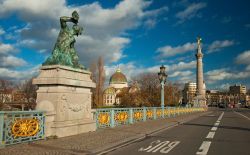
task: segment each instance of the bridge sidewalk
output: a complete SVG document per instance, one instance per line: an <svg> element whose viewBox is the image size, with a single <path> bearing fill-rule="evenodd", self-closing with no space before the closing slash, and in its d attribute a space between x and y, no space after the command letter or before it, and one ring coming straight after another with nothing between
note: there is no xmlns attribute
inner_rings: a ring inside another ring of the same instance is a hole
<svg viewBox="0 0 250 155"><path fill-rule="evenodd" d="M157 120L149 120L145 122L140 122L130 125L124 125L117 127L113 128L99 129L94 132L85 133L73 136L55 139L48 139L34 142L15 145L6 147L0 150L0 155L62 155L95 154L102 154L111 150L144 138L148 135L152 135L184 122L194 119L202 115L209 113L209 110L208 112L188 114L175 117L176 118L169 118Z"/></svg>

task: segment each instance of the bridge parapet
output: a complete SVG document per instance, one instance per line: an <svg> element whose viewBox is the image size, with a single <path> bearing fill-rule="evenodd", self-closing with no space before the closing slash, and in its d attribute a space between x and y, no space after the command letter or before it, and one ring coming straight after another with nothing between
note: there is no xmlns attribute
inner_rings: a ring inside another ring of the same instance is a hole
<svg viewBox="0 0 250 155"><path fill-rule="evenodd" d="M10 145L20 143L33 141L37 140L44 139L44 122L45 118L44 113L43 111L0 111L0 147L5 147L3 146Z"/></svg>
<svg viewBox="0 0 250 155"><path fill-rule="evenodd" d="M206 108L200 107L164 107L164 110L160 107L140 107L138 108L112 108L96 109L95 113L95 117L96 123L97 128L102 128L113 127L126 124L132 124L137 122L141 122L143 121L160 119L174 117L179 116L177 115L182 115L195 112L199 112L206 111Z"/></svg>

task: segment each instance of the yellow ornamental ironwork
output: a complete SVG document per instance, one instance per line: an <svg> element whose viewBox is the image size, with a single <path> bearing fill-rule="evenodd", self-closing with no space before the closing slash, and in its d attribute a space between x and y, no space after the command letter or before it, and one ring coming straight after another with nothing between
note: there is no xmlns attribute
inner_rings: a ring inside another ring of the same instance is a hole
<svg viewBox="0 0 250 155"><path fill-rule="evenodd" d="M116 121L123 122L127 121L128 117L128 113L126 112L120 112L116 114L115 119Z"/></svg>
<svg viewBox="0 0 250 155"><path fill-rule="evenodd" d="M162 110L157 110L156 113L158 117L160 117L162 113Z"/></svg>
<svg viewBox="0 0 250 155"><path fill-rule="evenodd" d="M110 122L110 117L108 113L102 113L100 114L99 115L98 120L100 124L104 124L108 125Z"/></svg>
<svg viewBox="0 0 250 155"><path fill-rule="evenodd" d="M147 116L148 118L152 118L153 116L153 111L152 110L148 110L147 112Z"/></svg>
<svg viewBox="0 0 250 155"><path fill-rule="evenodd" d="M142 119L142 115L143 117L142 112L137 112L139 111L135 112L134 113L134 119L138 120Z"/></svg>
<svg viewBox="0 0 250 155"><path fill-rule="evenodd" d="M169 113L169 112L166 108L164 111L164 115L168 115Z"/></svg>
<svg viewBox="0 0 250 155"><path fill-rule="evenodd" d="M14 138L19 137L25 137L34 136L39 130L39 121L35 118L31 119L21 119L15 120L14 124L12 126L11 130L14 137Z"/></svg>

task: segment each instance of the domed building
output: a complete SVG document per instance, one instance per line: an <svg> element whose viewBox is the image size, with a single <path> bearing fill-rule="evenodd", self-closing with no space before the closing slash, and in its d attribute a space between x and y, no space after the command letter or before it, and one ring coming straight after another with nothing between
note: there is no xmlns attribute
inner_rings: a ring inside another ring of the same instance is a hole
<svg viewBox="0 0 250 155"><path fill-rule="evenodd" d="M105 89L103 93L104 105L109 106L111 106L115 104L120 104L120 100L118 96L117 98L117 94L121 91L122 88L127 88L128 86L128 84L126 76L122 73L120 69L118 68L114 74L110 77L109 83L109 87Z"/></svg>
<svg viewBox="0 0 250 155"><path fill-rule="evenodd" d="M110 87L114 87L116 89L120 89L126 87L128 87L128 84L126 76L122 73L120 69L118 68L115 73L111 76L109 83Z"/></svg>

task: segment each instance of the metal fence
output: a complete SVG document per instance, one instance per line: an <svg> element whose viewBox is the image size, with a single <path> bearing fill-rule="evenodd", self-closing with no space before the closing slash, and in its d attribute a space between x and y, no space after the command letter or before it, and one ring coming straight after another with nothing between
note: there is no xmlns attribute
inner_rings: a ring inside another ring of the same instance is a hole
<svg viewBox="0 0 250 155"><path fill-rule="evenodd" d="M44 127L45 119L44 112L40 111L0 111L0 147L4 147L5 145L18 144L16 143L28 142L36 140L44 139Z"/></svg>
<svg viewBox="0 0 250 155"><path fill-rule="evenodd" d="M163 109L160 107L143 107L139 108L114 108L96 109L95 116L97 128L115 127L116 126L124 124L132 124L138 122L149 120L154 120L158 119L174 117L179 115L188 114L186 113L200 112L204 111L207 109L200 107L164 107Z"/></svg>

